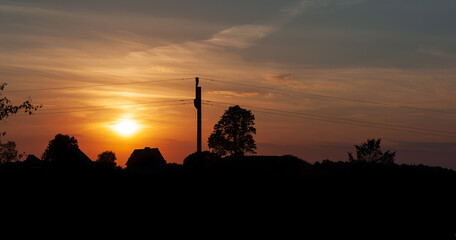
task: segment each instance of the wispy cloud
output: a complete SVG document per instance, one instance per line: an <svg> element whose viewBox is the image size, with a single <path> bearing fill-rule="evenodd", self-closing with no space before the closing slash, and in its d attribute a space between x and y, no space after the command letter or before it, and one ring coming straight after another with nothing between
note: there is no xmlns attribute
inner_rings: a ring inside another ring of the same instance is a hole
<svg viewBox="0 0 456 240"><path fill-rule="evenodd" d="M208 43L223 47L246 48L251 46L254 42L270 34L276 30L277 26L265 25L248 25L236 26L223 30L220 32L215 34L212 38L207 40L207 44Z"/></svg>
<svg viewBox="0 0 456 240"><path fill-rule="evenodd" d="M263 23L238 25L227 28L213 34L211 38L198 42L198 43L205 47L216 46L214 47L229 48L236 48L241 49L253 46L260 40L280 30L285 25L301 15L311 8L323 7L334 1L326 0L303 0L297 3L280 8L276 16L266 20ZM344 0L342 1L337 1L336 4L358 4L366 0Z"/></svg>
<svg viewBox="0 0 456 240"><path fill-rule="evenodd" d="M67 12L66 12L55 10L48 9L44 8L16 5L9 5L0 3L0 12L17 14L36 15L40 15L47 16L52 15L61 17L73 15Z"/></svg>
<svg viewBox="0 0 456 240"><path fill-rule="evenodd" d="M236 91L212 91L207 93L222 95L233 96L239 97L243 97L256 96L260 94L258 92L254 92Z"/></svg>
<svg viewBox="0 0 456 240"><path fill-rule="evenodd" d="M244 48L250 47L257 41L279 30L284 25L300 15L306 10L311 7L325 5L326 1L318 1L304 0L295 5L288 6L280 9L278 17L275 18L268 21L270 23L260 24L249 24L231 27L223 30L215 34L205 42L223 47Z"/></svg>
<svg viewBox="0 0 456 240"><path fill-rule="evenodd" d="M278 74L276 75L269 75L265 78L270 82L274 84L281 84L296 83L297 81L292 74Z"/></svg>
<svg viewBox="0 0 456 240"><path fill-rule="evenodd" d="M418 51L419 53L436 57L445 58L449 58L454 59L456 58L456 54L454 53L449 52L441 50L442 49L421 47Z"/></svg>

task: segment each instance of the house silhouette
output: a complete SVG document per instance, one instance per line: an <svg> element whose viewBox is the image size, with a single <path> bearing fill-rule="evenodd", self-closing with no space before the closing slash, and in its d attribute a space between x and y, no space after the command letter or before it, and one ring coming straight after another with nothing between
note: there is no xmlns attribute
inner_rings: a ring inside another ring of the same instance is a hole
<svg viewBox="0 0 456 240"><path fill-rule="evenodd" d="M158 148L145 147L144 149L135 149L129 158L126 164L127 169L130 173L139 174L150 174L159 173L163 171L165 167L166 163L165 159L163 157Z"/></svg>
<svg viewBox="0 0 456 240"><path fill-rule="evenodd" d="M22 163L24 167L35 169L41 168L43 165L43 161L34 155L33 154L29 154L26 159Z"/></svg>
<svg viewBox="0 0 456 240"><path fill-rule="evenodd" d="M80 163L85 167L91 167L93 162L83 151L78 148L76 153L77 155L77 157Z"/></svg>

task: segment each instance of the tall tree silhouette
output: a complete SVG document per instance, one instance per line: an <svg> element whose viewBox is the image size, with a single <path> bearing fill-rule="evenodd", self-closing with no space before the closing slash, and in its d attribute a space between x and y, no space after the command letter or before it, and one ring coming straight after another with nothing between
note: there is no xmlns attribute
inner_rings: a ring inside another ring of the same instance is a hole
<svg viewBox="0 0 456 240"><path fill-rule="evenodd" d="M396 152L392 152L389 150L384 153L380 150L381 139L377 139L369 139L364 143L360 145L355 145L356 151L356 160L353 156L352 153L348 152L349 161L354 162L369 162L376 163L393 164L395 160Z"/></svg>
<svg viewBox="0 0 456 240"><path fill-rule="evenodd" d="M228 108L217 124L215 124L214 129L208 140L208 146L213 152L221 156L224 156L228 154L234 156L242 156L246 153L255 153L256 145L252 134L256 134L256 130L254 126L254 122L255 118L251 111L244 109L237 105Z"/></svg>

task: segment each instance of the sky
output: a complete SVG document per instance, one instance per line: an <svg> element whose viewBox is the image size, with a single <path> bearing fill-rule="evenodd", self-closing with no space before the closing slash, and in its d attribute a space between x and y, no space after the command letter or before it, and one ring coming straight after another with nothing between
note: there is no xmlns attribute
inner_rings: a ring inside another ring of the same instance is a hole
<svg viewBox="0 0 456 240"><path fill-rule="evenodd" d="M50 140L59 133L76 137L81 149L94 161L100 152L110 150L116 152L118 165L123 166L134 149L157 146L167 162L181 163L185 157L196 151L196 110L193 105L195 77L201 77L203 105L203 150L208 150L207 140L215 124L228 107L237 104L252 111L255 116L257 155L294 155L311 163L324 160L347 161L347 152L355 151L354 144L359 144L370 138L381 138L383 149L397 151L397 163L430 165L456 169L456 14L456 0L268 0L231 1L197 0L128 0L81 0L77 1L55 0L0 0L0 82L8 82L4 95L17 104L31 97L33 103L44 106L31 116L17 114L0 123L2 130L7 132L2 141L15 141L20 152L41 156ZM125 120L136 122L137 131L129 135L121 135L114 126Z"/></svg>

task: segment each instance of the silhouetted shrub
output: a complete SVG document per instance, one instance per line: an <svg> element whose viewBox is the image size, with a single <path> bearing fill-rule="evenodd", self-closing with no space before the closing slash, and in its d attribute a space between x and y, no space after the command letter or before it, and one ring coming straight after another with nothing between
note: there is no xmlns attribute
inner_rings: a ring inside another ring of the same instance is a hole
<svg viewBox="0 0 456 240"><path fill-rule="evenodd" d="M12 141L8 141L7 143L1 143L0 141L0 164L5 163L13 162L19 160L23 155L24 154L19 154L17 149L16 147L16 143Z"/></svg>
<svg viewBox="0 0 456 240"><path fill-rule="evenodd" d="M115 153L111 151L104 151L98 155L96 162L98 166L98 167L108 169L114 169L116 166L116 162L115 162L117 159Z"/></svg>
<svg viewBox="0 0 456 240"><path fill-rule="evenodd" d="M184 159L183 164L184 168L186 171L195 172L207 172L214 169L216 162L220 160L220 157L216 154L212 153L208 151L203 151L205 152L198 153L196 152L191 154Z"/></svg>
<svg viewBox="0 0 456 240"><path fill-rule="evenodd" d="M394 164L396 153L389 150L383 153L380 148L381 139L369 139L365 142L360 145L355 145L357 158L355 159L352 155L352 153L348 153L349 161L354 162L364 162L375 163L390 164Z"/></svg>

